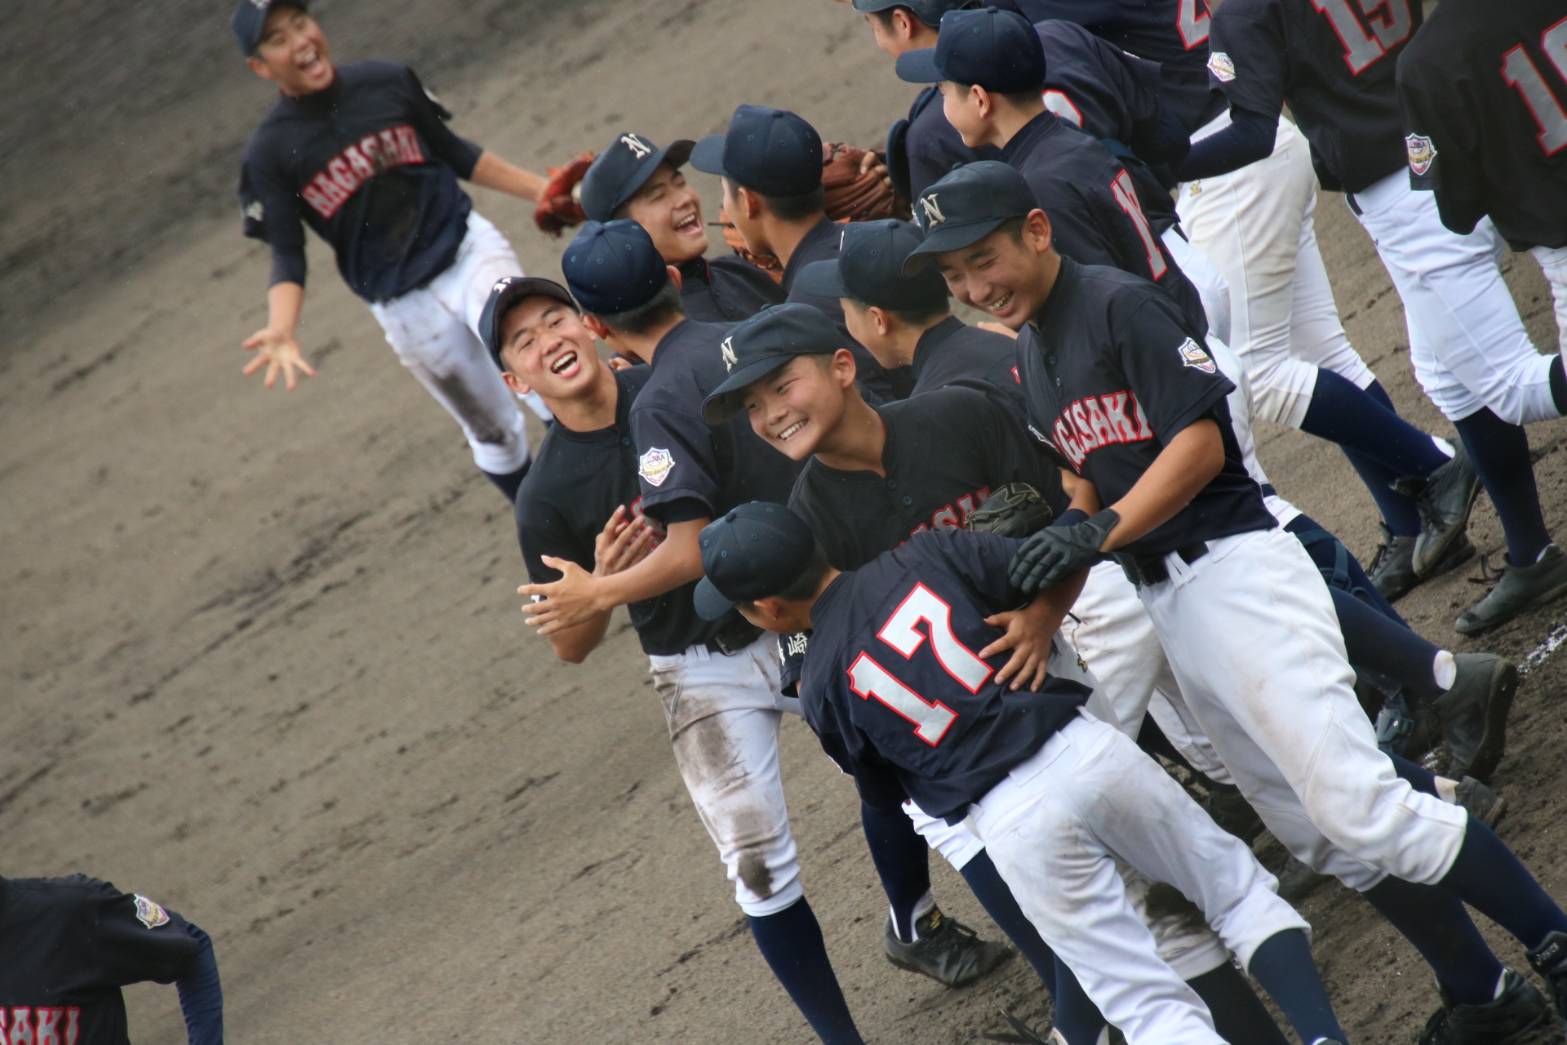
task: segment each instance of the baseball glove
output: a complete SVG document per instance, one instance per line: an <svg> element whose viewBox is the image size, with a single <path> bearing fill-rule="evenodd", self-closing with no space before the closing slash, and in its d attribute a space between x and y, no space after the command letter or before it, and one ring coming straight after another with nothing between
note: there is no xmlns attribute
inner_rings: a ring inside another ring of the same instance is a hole
<svg viewBox="0 0 1567 1045"><path fill-rule="evenodd" d="M735 254L766 272L776 282L782 282L783 267L777 256L771 253L757 253L748 249L733 222L721 205L719 215L719 222L725 242Z"/></svg>
<svg viewBox="0 0 1567 1045"><path fill-rule="evenodd" d="M967 527L972 530L1016 538L1025 537L1048 525L1053 520L1053 511L1036 489L1027 483L1011 482L1000 487L967 517Z"/></svg>
<svg viewBox="0 0 1567 1045"><path fill-rule="evenodd" d="M828 143L823 146L823 186L828 217L836 221L864 221L888 218L909 219L910 203L897 195L890 180L885 162L885 154L842 143Z"/></svg>
<svg viewBox="0 0 1567 1045"><path fill-rule="evenodd" d="M563 229L579 224L587 218L573 192L595 158L591 151L583 153L563 166L546 168L547 181L536 205L534 220L539 229L553 236L560 236Z"/></svg>

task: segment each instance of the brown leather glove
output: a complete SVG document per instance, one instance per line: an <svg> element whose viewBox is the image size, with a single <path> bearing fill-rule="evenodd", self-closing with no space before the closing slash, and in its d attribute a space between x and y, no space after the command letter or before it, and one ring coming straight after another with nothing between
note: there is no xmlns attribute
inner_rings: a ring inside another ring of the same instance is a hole
<svg viewBox="0 0 1567 1045"><path fill-rule="evenodd" d="M534 220L540 230L558 237L565 228L577 225L587 219L581 206L573 196L573 192L595 158L593 152L585 152L563 166L546 168L548 179L535 209Z"/></svg>

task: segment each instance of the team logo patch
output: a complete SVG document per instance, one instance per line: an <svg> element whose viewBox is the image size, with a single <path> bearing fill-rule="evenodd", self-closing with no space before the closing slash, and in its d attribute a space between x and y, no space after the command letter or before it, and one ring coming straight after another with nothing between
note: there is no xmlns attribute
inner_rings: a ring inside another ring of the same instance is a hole
<svg viewBox="0 0 1567 1045"><path fill-rule="evenodd" d="M1214 51L1210 55L1207 65L1208 70L1219 81L1228 83L1234 81L1236 77L1236 72L1233 60L1224 52Z"/></svg>
<svg viewBox="0 0 1567 1045"><path fill-rule="evenodd" d="M1429 171L1437 156L1437 151L1430 137L1411 133L1405 139L1409 165L1415 176L1423 176Z"/></svg>
<svg viewBox="0 0 1567 1045"><path fill-rule="evenodd" d="M666 481L674 466L673 457L667 449L653 447L639 457L639 476L654 487L659 487Z"/></svg>
<svg viewBox="0 0 1567 1045"><path fill-rule="evenodd" d="M1218 371L1215 362L1193 339L1188 338L1178 348L1184 366L1194 368L1206 374L1214 374Z"/></svg>
<svg viewBox="0 0 1567 1045"><path fill-rule="evenodd" d="M146 897L139 894L134 895L135 916L146 928L153 929L167 924L171 921L168 914L162 906Z"/></svg>

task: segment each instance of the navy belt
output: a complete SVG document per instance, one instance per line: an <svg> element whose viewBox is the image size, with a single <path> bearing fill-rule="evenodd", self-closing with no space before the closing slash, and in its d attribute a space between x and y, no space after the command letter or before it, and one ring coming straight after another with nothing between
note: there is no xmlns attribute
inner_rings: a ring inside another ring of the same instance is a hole
<svg viewBox="0 0 1567 1045"><path fill-rule="evenodd" d="M1260 491L1264 497L1277 496L1276 488L1270 483L1260 484Z"/></svg>
<svg viewBox="0 0 1567 1045"><path fill-rule="evenodd" d="M1164 582L1170 578L1164 554L1154 555L1142 555L1124 554L1116 557L1129 580L1138 587ZM1195 563L1210 551L1206 542L1198 542L1172 550L1187 564Z"/></svg>
<svg viewBox="0 0 1567 1045"><path fill-rule="evenodd" d="M733 622L725 624L719 632L702 643L709 652L725 655L733 655L742 651L755 642L761 634L761 630L752 625L737 614Z"/></svg>

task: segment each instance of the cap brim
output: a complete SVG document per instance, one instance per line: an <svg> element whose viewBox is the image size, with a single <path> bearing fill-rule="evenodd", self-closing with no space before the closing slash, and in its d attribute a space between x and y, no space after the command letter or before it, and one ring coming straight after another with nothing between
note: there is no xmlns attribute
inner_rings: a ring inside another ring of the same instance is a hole
<svg viewBox="0 0 1567 1045"><path fill-rule="evenodd" d="M853 296L845 285L838 260L834 258L809 263L801 269L793 285L798 292L839 298L848 298Z"/></svg>
<svg viewBox="0 0 1567 1045"><path fill-rule="evenodd" d="M856 12L865 13L873 13L883 11L901 5L906 5L908 0L852 0L851 6Z"/></svg>
<svg viewBox="0 0 1567 1045"><path fill-rule="evenodd" d="M786 355L769 355L731 371L724 381L704 399L702 409L704 420L711 425L723 424L742 410L741 395L747 388L781 369L800 353Z"/></svg>
<svg viewBox="0 0 1567 1045"><path fill-rule="evenodd" d="M693 591L693 605L698 616L707 621L713 621L721 619L733 610L736 603L722 594L705 575L697 583Z"/></svg>
<svg viewBox="0 0 1567 1045"><path fill-rule="evenodd" d="M906 52L897 58L895 68L897 76L905 82L924 84L938 83L946 78L937 67L934 47Z"/></svg>
<svg viewBox="0 0 1567 1045"><path fill-rule="evenodd" d="M496 301L486 329L482 331L484 342L498 368L505 369L500 357L500 337L503 321L510 308L522 299L533 296L544 296L563 303L574 310L578 310L578 306L566 289L554 281L539 277L524 277L508 286Z"/></svg>
<svg viewBox="0 0 1567 1045"><path fill-rule="evenodd" d="M722 163L725 140L725 134L712 134L696 142L688 154L689 164L696 169L710 174L725 175Z"/></svg>
<svg viewBox="0 0 1567 1045"><path fill-rule="evenodd" d="M1009 218L997 217L963 224L944 224L926 234L920 244L907 256L901 270L907 276L923 270L933 261L934 256L961 249L972 245L1002 226Z"/></svg>

